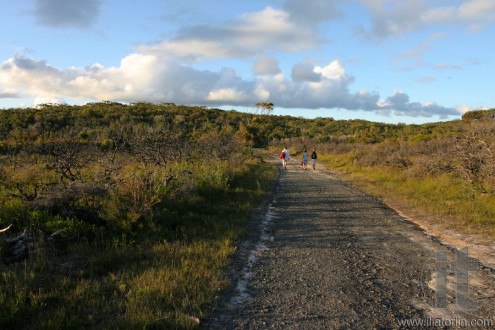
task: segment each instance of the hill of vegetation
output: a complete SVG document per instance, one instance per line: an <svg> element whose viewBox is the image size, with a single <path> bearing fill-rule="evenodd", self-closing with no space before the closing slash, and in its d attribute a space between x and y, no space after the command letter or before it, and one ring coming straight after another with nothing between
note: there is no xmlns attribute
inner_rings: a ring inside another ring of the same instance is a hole
<svg viewBox="0 0 495 330"><path fill-rule="evenodd" d="M275 168L253 156L253 148L277 148L287 144L293 151L314 148L335 167L379 184L390 193L405 199L416 196L412 202L431 211L454 216L461 225L479 226L493 235L495 222L495 155L495 110L467 113L460 121L415 125L374 123L362 120L337 121L330 118L305 119L286 116L273 116L168 104L135 103L130 105L102 102L81 106L47 105L34 109L10 109L0 111L0 229L9 228L0 234L0 328L22 328L34 323L43 328L80 327L193 327L204 309L224 283L222 271L245 229L249 211L257 205L275 174Z"/></svg>
<svg viewBox="0 0 495 330"><path fill-rule="evenodd" d="M46 105L36 109L12 109L0 111L0 137L3 150L8 146L15 147L24 144L54 138L58 136L76 138L80 141L94 141L97 137L108 136L109 132L132 126L151 127L158 129L172 129L189 138L194 134L208 132L227 132L235 135L246 144L257 147L265 147L271 142L283 139L301 137L313 139L317 142L326 142L336 139L351 142L377 143L389 139L407 139L413 137L420 139L424 136L439 136L452 135L463 129L460 121L415 125L375 123L363 120L336 120L329 118L306 119L297 117L258 115L212 109L166 104L157 105L148 103L138 103L129 105L107 102L101 103L90 103L82 106ZM468 118L475 116L477 112L470 112Z"/></svg>

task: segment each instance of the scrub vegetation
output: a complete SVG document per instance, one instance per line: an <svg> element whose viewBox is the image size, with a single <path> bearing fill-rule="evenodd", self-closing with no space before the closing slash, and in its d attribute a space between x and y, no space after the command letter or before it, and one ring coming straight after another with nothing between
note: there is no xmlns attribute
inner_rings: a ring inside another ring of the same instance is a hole
<svg viewBox="0 0 495 330"><path fill-rule="evenodd" d="M220 290L229 284L224 270L246 230L250 211L258 205L276 174L276 169L256 155L257 148L289 146L293 151L316 147L320 158L376 188L378 193L388 192L432 212L449 215L456 221L493 234L495 214L494 130L493 111L471 112L460 121L422 125L386 124L358 120L336 121L330 118L306 119L166 104L135 103L130 105L108 102L101 102L81 106L45 105L35 109L10 109L0 111L0 230L8 229L0 233L0 328L28 328L34 325L42 329L91 327L106 328L193 328Z"/></svg>

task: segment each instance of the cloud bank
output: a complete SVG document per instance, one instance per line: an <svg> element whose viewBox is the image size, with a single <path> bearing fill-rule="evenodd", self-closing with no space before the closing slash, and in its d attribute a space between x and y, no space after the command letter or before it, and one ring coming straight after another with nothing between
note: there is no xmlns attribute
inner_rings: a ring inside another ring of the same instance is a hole
<svg viewBox="0 0 495 330"><path fill-rule="evenodd" d="M175 38L148 45L138 47L139 52L162 57L174 58L186 62L194 62L206 58L247 58L260 55L267 51L299 52L313 49L323 42L311 25L307 25L291 20L291 16L288 12L268 7L260 12L246 13L239 16L237 21L228 25L202 25L185 27L179 30Z"/></svg>
<svg viewBox="0 0 495 330"><path fill-rule="evenodd" d="M0 97L10 97L15 94L47 99L56 99L62 96L77 99L110 100L124 102L135 102L145 100L151 102L172 102L182 104L197 104L213 106L234 105L250 107L261 101L269 101L282 108L304 108L308 109L331 108L374 111L411 116L429 116L437 115L442 118L461 114L456 109L443 107L432 102L424 104L409 101L409 96L402 91L395 91L393 95L382 100L377 93L365 91L353 93L348 89L354 81L353 77L348 75L342 64L337 59L323 67L306 63L294 64L292 71L292 79L288 79L285 75L270 58L261 59L269 64L264 66L257 62L255 66L260 74L250 81L240 78L232 68L225 68L218 72L199 70L172 60L159 57L154 55L134 53L124 58L118 67L104 67L98 64L83 68L58 69L45 62L21 56L15 56L0 64L0 85L11 91L5 95L0 90Z"/></svg>
<svg viewBox="0 0 495 330"><path fill-rule="evenodd" d="M495 1L489 0L467 0L463 1L458 5L453 5L432 7L433 1L427 0L361 0L368 10L372 24L370 30L361 26L361 30L366 36L379 39L383 39L392 36L400 36L410 32L438 24L449 24L455 26L463 26L469 31L474 31L482 29L495 22Z"/></svg>

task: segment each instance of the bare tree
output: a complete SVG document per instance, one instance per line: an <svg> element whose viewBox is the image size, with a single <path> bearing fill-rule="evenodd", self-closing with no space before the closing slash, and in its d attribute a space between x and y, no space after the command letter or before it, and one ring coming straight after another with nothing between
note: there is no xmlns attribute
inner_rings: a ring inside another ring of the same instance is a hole
<svg viewBox="0 0 495 330"><path fill-rule="evenodd" d="M111 186L116 184L115 178L118 176L121 170L126 164L128 159L125 155L130 150L130 140L131 138L129 133L126 129L122 128L119 130L111 131L109 135L103 138L101 135L95 137L93 142L95 151L98 155L96 158L96 162L100 165L102 171L98 172L96 176L106 184Z"/></svg>
<svg viewBox="0 0 495 330"><path fill-rule="evenodd" d="M457 168L460 174L465 180L481 190L484 193L488 192L486 183L495 181L495 156L492 150L495 149L495 125L491 122L473 122L467 131L464 136L459 137L456 146L456 150Z"/></svg>
<svg viewBox="0 0 495 330"><path fill-rule="evenodd" d="M160 166L166 166L169 162L178 161L184 158L188 151L189 147L187 142L183 139L179 133L170 129L158 130L152 128L141 134L136 134L130 142L130 152L141 159L144 164L152 164Z"/></svg>
<svg viewBox="0 0 495 330"><path fill-rule="evenodd" d="M39 198L40 196L40 191L46 191L49 185L50 186L55 185L55 183L48 183L38 182L34 183L34 187L32 189L26 184L22 184L18 182L16 184L17 193L11 193L10 196L18 198L24 201L31 202Z"/></svg>
<svg viewBox="0 0 495 330"><path fill-rule="evenodd" d="M61 181L68 180L71 182L78 181L83 182L83 178L82 171L87 165L91 163L93 157L86 146L80 143L72 141L62 141L58 142L50 142L38 147L38 153L52 157L51 169L52 167L56 173L60 174Z"/></svg>

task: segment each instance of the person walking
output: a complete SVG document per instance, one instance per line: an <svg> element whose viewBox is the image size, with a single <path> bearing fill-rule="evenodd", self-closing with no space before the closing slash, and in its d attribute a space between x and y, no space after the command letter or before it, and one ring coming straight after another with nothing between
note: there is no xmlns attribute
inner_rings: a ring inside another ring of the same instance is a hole
<svg viewBox="0 0 495 330"><path fill-rule="evenodd" d="M315 150L316 149L313 149L311 157L312 161L312 166L315 171L315 169L317 158L317 154Z"/></svg>
<svg viewBox="0 0 495 330"><path fill-rule="evenodd" d="M307 170L308 158L308 154L307 149L304 149L304 150L302 158L302 166L304 170Z"/></svg>
<svg viewBox="0 0 495 330"><path fill-rule="evenodd" d="M287 170L287 164L289 160L290 156L289 152L287 148L288 147L284 147L283 151L281 153L280 158L282 159L282 163L284 170Z"/></svg>

